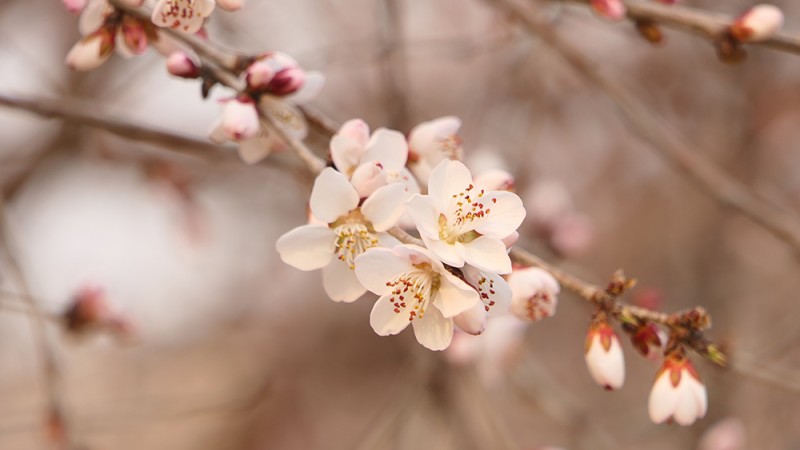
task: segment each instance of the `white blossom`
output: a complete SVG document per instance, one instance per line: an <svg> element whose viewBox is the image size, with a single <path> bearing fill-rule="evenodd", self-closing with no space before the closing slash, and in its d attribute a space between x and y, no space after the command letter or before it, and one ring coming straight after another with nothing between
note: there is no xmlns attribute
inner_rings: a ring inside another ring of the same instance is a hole
<svg viewBox="0 0 800 450"><path fill-rule="evenodd" d="M403 205L404 194L402 186L396 184L384 186L373 193L362 204L357 192L344 175L332 168L325 168L315 181L310 200L310 208L315 220L321 222L300 226L284 234L277 242L276 247L283 261L301 270L323 269L323 285L328 295L335 301L353 302L366 291L357 280L353 271L356 258L366 250L381 245L393 245L398 242L384 232L395 224L404 210Z"/></svg>
<svg viewBox="0 0 800 450"><path fill-rule="evenodd" d="M408 141L412 154L413 165L415 173L420 180L424 182L429 178L432 169L444 159L461 160L463 155L461 140L457 133L461 125L461 120L453 116L446 116L429 121L421 123L411 130Z"/></svg>
<svg viewBox="0 0 800 450"><path fill-rule="evenodd" d="M515 194L505 191L488 191L475 184L469 171L464 164L458 161L444 160L435 167L429 180L428 195L413 195L408 203L408 209L426 246L445 263L455 267L461 267L468 264L486 272L503 274L511 272L511 264L503 239L514 233L525 217L525 210L519 197Z"/></svg>
<svg viewBox="0 0 800 450"><path fill-rule="evenodd" d="M479 304L479 295L471 286L449 272L433 254L424 248L412 245L399 245L392 248L373 248L355 259L355 272L358 280L370 291L380 296L373 307L370 317L370 323L376 333L382 336L397 334L411 324L418 342L430 350L442 350L450 346L454 331L453 317Z"/></svg>
<svg viewBox="0 0 800 450"><path fill-rule="evenodd" d="M661 423L673 419L678 424L686 426L693 424L696 420L705 416L707 409L707 394L706 389L690 360L683 355L674 355L666 358L659 371L649 397L648 409L651 420L655 423Z"/></svg>
<svg viewBox="0 0 800 450"><path fill-rule="evenodd" d="M555 315L560 289L558 282L547 272L539 268L530 267L514 270L508 277L508 281L512 294L511 312L522 319L534 322Z"/></svg>
<svg viewBox="0 0 800 450"><path fill-rule="evenodd" d="M606 320L596 321L591 325L587 334L585 344L585 360L590 374L596 383L608 390L619 389L624 384L625 376L625 369L624 358L621 345L618 337Z"/></svg>

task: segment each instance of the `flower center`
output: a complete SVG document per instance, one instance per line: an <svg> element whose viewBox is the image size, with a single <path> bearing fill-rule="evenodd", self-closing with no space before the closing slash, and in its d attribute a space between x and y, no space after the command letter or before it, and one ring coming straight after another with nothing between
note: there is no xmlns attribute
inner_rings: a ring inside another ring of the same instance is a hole
<svg viewBox="0 0 800 450"><path fill-rule="evenodd" d="M368 249L378 246L378 239L371 225L364 217L359 209L355 209L346 215L341 217L336 221L330 225L337 237L336 242L336 250L337 258L347 264L351 270L355 268L354 261L356 257L363 253Z"/></svg>
<svg viewBox="0 0 800 450"><path fill-rule="evenodd" d="M441 285L441 278L439 274L433 271L429 263L413 265L417 270L404 273L385 284L392 289L391 296L387 299L393 304L395 313L400 314L408 311L409 321L423 317L433 296L437 293Z"/></svg>
<svg viewBox="0 0 800 450"><path fill-rule="evenodd" d="M452 244L456 242L468 243L478 238L480 234L474 231L478 221L482 219L491 213L491 205L496 203L497 199L487 195L484 189L476 189L475 185L471 184L463 190L452 195L449 215L440 214L438 222L440 239Z"/></svg>

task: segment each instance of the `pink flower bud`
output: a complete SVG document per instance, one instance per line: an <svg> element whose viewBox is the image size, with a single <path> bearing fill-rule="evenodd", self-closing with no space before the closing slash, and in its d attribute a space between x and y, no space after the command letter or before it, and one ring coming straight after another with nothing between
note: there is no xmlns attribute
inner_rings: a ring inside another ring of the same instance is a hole
<svg viewBox="0 0 800 450"><path fill-rule="evenodd" d="M81 12L86 6L88 0L63 0L64 3L68 11L73 14L77 14Z"/></svg>
<svg viewBox="0 0 800 450"><path fill-rule="evenodd" d="M784 19L784 15L778 7L767 4L760 4L750 9L740 16L730 28L730 32L733 37L741 42L756 42L765 40L771 37L782 27Z"/></svg>
<svg viewBox="0 0 800 450"><path fill-rule="evenodd" d="M343 124L336 134L350 139L362 149L366 148L370 137L370 130L368 124L361 119L356 118L349 120Z"/></svg>
<svg viewBox="0 0 800 450"><path fill-rule="evenodd" d="M279 96L288 95L298 91L303 85L305 81L305 74L304 70L298 67L290 67L278 71L270 81L266 87L266 90L271 93Z"/></svg>
<svg viewBox="0 0 800 450"><path fill-rule="evenodd" d="M235 11L240 9L244 6L245 0L216 0L216 4L222 8L228 11Z"/></svg>
<svg viewBox="0 0 800 450"><path fill-rule="evenodd" d="M596 13L604 18L612 20L622 20L626 15L626 9L621 0L591 0L591 5Z"/></svg>
<svg viewBox="0 0 800 450"><path fill-rule="evenodd" d="M512 304L510 309L513 314L522 319L533 322L555 315L558 300L557 296L560 291L560 287L557 281L547 272L538 268L524 268L515 270L508 276L507 280L512 292Z"/></svg>
<svg viewBox="0 0 800 450"><path fill-rule="evenodd" d="M92 70L103 64L110 56L114 48L114 31L108 28L103 27L77 42L68 53L65 61L68 67L73 70L84 71Z"/></svg>
<svg viewBox="0 0 800 450"><path fill-rule="evenodd" d="M248 88L255 91L260 91L266 89L276 74L273 69L273 65L264 60L257 60L246 69L246 80Z"/></svg>
<svg viewBox="0 0 800 450"><path fill-rule="evenodd" d="M494 169L481 173L474 178L474 183L488 190L500 190L513 191L515 187L515 181L513 175L504 170L498 169Z"/></svg>
<svg viewBox="0 0 800 450"><path fill-rule="evenodd" d="M192 79L198 78L200 74L200 69L191 59L187 54L181 51L177 51L169 55L166 63L168 72L172 75L183 78Z"/></svg>
<svg viewBox="0 0 800 450"><path fill-rule="evenodd" d="M587 333L585 344L585 360L590 374L596 383L607 390L620 389L624 383L625 375L624 358L619 338L605 318L604 314L599 314L594 320Z"/></svg>
<svg viewBox="0 0 800 450"><path fill-rule="evenodd" d="M222 114L221 120L215 132L212 132L212 140L220 141L217 137L221 134L226 140L240 141L254 138L260 131L260 121L256 106L253 100L247 97L239 97L225 103Z"/></svg>
<svg viewBox="0 0 800 450"><path fill-rule="evenodd" d="M361 164L353 173L351 179L351 183L355 188L361 198L366 198L379 188L386 185L388 182L386 173L378 161L374 162Z"/></svg>
<svg viewBox="0 0 800 450"><path fill-rule="evenodd" d="M693 424L696 420L705 416L707 409L707 394L706 389L690 360L685 356L684 351L681 349L666 357L658 373L649 397L648 407L650 419L655 423L660 423L673 420L681 425L687 426Z"/></svg>

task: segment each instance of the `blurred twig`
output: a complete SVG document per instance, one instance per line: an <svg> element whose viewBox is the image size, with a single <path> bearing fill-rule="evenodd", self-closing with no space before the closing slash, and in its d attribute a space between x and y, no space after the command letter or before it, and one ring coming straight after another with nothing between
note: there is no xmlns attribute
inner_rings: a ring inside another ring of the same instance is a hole
<svg viewBox="0 0 800 450"><path fill-rule="evenodd" d="M41 312L31 293L20 267L14 255L10 241L10 234L5 201L0 198L0 249L3 253L6 269L6 273L15 287L21 293L20 297L33 313L28 315L31 321L37 351L42 361L42 366L47 402L46 420L51 433L56 433L55 442L58 446L65 445L67 449L76 448L73 441L74 437L70 428L71 419L64 407L61 386L60 372L56 360L55 349L47 337L47 316Z"/></svg>
<svg viewBox="0 0 800 450"><path fill-rule="evenodd" d="M734 17L726 15L678 5L668 5L652 1L634 0L623 0L628 18L634 21L644 20L682 31L693 33L714 41L735 21ZM796 54L800 54L800 34L788 31L777 33L764 41L748 43L748 45L758 45L777 50ZM557 0L563 2L576 3L589 6L589 0Z"/></svg>
<svg viewBox="0 0 800 450"><path fill-rule="evenodd" d="M735 209L791 247L796 257L800 259L800 222L780 207L760 197L746 186L723 171L697 151L696 147L670 128L666 122L640 101L621 83L604 74L599 67L590 61L576 48L560 36L552 26L514 0L485 0L491 5L519 20L528 32L537 36L554 51L559 53L573 69L602 91L615 103L634 132L655 149L670 163L721 203Z"/></svg>

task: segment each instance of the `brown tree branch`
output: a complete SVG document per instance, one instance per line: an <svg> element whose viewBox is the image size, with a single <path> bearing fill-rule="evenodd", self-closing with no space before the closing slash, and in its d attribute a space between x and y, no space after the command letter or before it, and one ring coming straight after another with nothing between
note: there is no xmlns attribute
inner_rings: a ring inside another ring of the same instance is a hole
<svg viewBox="0 0 800 450"><path fill-rule="evenodd" d="M622 84L604 74L600 68L589 60L577 49L565 40L546 22L514 0L485 0L490 4L517 19L529 33L537 36L554 51L560 54L572 68L589 82L601 90L614 102L633 131L656 150L673 166L721 203L738 211L791 247L796 257L800 259L800 222L790 213L756 194L739 181L731 177L707 159L690 143L668 126L666 122L640 101Z"/></svg>
<svg viewBox="0 0 800 450"><path fill-rule="evenodd" d="M735 21L734 17L726 15L678 5L667 5L652 1L636 0L624 0L628 18L634 21L644 20L653 22L670 28L695 34L708 39L713 42ZM748 43L748 45L755 45L800 55L800 33L788 31L782 31L763 41ZM558 0L567 3L575 3L589 7L589 0Z"/></svg>

